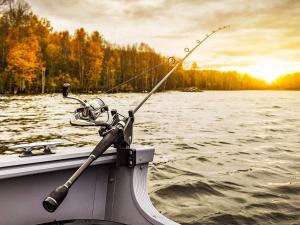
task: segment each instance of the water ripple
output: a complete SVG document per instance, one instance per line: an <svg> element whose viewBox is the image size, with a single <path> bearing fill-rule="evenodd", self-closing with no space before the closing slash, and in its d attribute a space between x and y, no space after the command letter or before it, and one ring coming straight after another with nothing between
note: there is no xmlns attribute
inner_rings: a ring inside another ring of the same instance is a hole
<svg viewBox="0 0 300 225"><path fill-rule="evenodd" d="M149 190L150 196L156 207L165 215L182 224L222 224L226 225L243 224L299 224L300 218L300 116L300 92L268 91L236 91L232 92L209 91L198 93L167 92L154 94L136 116L134 131L134 144L153 145L156 149L155 162L150 166L149 181ZM39 141L55 140L64 142L64 147L73 146L94 146L100 140L96 127L85 128L71 127L68 120L78 103L64 99L59 95L46 95L42 96L16 96L8 97L0 96L0 153L13 154L7 149L10 145ZM146 94L119 94L99 95L112 108L117 108L122 114L127 114L128 109L133 108ZM91 98L91 95L81 95L82 98Z"/></svg>

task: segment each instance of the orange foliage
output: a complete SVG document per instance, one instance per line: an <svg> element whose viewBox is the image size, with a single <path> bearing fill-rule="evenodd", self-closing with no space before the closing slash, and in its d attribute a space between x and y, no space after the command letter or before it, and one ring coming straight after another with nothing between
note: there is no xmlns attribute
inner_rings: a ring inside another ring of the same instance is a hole
<svg viewBox="0 0 300 225"><path fill-rule="evenodd" d="M92 87L93 88L97 87L97 83L100 79L100 73L101 75L103 56L104 56L102 46L100 34L98 32L94 32L91 37L87 44L87 68L88 68L87 72L88 88Z"/></svg>
<svg viewBox="0 0 300 225"><path fill-rule="evenodd" d="M8 67L8 71L16 75L17 80L26 81L24 82L32 83L33 79L35 78L37 73L39 69L42 65L40 58L41 53L40 52L40 48L39 43L37 39L33 34L29 37L22 41L18 42L14 42L12 46L10 46L9 52L7 57Z"/></svg>
<svg viewBox="0 0 300 225"><path fill-rule="evenodd" d="M49 21L33 14L28 4L23 1L11 1L10 7L4 7L0 15L0 93L12 92L16 90L24 90L26 85L26 92L40 92L41 76L38 76L43 66L46 68L46 92L60 91L63 82L71 82L74 90L81 92L107 90L143 72L143 76L119 88L120 91L149 91L171 68L167 57L161 55L145 43L121 47L104 40L98 32L88 34L83 28L77 29L72 37L68 31L58 32L53 32ZM200 70L195 62L189 71L179 67L160 90L193 88L191 90L199 90L203 89L216 90L283 89L300 89L300 74L297 73L281 77L271 85L259 79L232 71L225 72L209 70Z"/></svg>

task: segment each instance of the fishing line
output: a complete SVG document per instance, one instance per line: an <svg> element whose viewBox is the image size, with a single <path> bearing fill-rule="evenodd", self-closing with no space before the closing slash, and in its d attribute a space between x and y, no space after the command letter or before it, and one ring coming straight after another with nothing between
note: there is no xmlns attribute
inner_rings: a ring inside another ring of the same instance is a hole
<svg viewBox="0 0 300 225"><path fill-rule="evenodd" d="M104 92L104 93L108 93L115 89L119 88L121 86L126 84L135 79L139 77L141 77L145 75L149 72L152 71L157 68L163 65L166 62L162 62L162 63L156 65L152 67L147 70L142 72L142 73L136 75L121 83L115 86Z"/></svg>
<svg viewBox="0 0 300 225"><path fill-rule="evenodd" d="M115 86L104 92L106 94L122 86L123 85L124 85L135 79L143 76L159 67L160 67L166 63L164 62L161 63L156 65L152 67L145 71L141 72L141 73L136 75L121 83ZM173 57L169 57L167 63L171 66L175 64L176 62L175 58ZM187 48L189 52L189 50L187 47L186 50Z"/></svg>

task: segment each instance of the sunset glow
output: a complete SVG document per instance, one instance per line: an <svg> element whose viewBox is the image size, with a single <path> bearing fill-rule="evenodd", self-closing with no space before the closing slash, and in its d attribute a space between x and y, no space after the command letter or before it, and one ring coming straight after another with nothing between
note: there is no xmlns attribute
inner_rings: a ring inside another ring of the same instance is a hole
<svg viewBox="0 0 300 225"><path fill-rule="evenodd" d="M246 1L242 0L230 1L223 0L213 1L208 0L186 1L182 0L176 1L163 0L143 1L133 1L119 0L114 2L89 0L82 1L68 0L40 1L28 0L35 12L49 19L55 30L68 30L72 32L79 27L84 27L90 32L96 29L109 41L123 45L144 42L148 44L157 51L165 55L175 55L179 57L184 55L183 49L192 46L196 39L200 39L212 30L225 25L231 25L230 29L216 35L213 40L208 41L201 47L201 51L196 52L189 60L197 62L200 68L206 68L225 71L234 68L239 72L245 72L270 82L280 75L300 71L299 61L300 57L300 28L300 1L294 0L287 1L277 0L260 0Z"/></svg>
<svg viewBox="0 0 300 225"><path fill-rule="evenodd" d="M255 65L245 69L250 74L256 77L264 80L270 83L276 79L279 76L288 72L284 66L280 64L280 62L268 60L264 60L264 61L259 62Z"/></svg>

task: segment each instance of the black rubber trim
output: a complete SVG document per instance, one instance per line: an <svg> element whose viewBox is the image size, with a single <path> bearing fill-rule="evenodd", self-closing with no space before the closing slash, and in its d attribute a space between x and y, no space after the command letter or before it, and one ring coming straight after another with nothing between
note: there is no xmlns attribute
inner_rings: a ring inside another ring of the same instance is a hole
<svg viewBox="0 0 300 225"><path fill-rule="evenodd" d="M75 220L70 220L56 221L40 224L37 225L125 225L127 224L115 222L109 221L100 220L82 219L77 219Z"/></svg>

